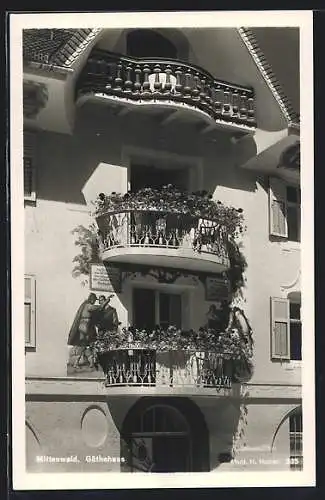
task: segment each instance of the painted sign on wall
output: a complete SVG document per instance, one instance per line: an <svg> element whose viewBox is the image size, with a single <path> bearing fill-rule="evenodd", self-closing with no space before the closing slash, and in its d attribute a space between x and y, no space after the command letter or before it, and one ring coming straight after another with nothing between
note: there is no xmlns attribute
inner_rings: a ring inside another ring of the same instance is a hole
<svg viewBox="0 0 325 500"><path fill-rule="evenodd" d="M206 300L211 301L221 301L225 300L229 298L229 283L226 279L215 277L207 277L205 283Z"/></svg>
<svg viewBox="0 0 325 500"><path fill-rule="evenodd" d="M101 264L90 264L90 289L96 291L108 292L121 293L121 270L117 267Z"/></svg>

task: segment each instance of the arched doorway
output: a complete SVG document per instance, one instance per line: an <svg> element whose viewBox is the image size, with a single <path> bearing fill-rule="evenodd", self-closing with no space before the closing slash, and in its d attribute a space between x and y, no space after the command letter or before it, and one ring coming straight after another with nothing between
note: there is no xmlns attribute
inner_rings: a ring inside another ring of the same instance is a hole
<svg viewBox="0 0 325 500"><path fill-rule="evenodd" d="M138 29L132 31L127 34L127 53L129 56L142 58L147 57L151 57L155 58L160 57L171 59L177 59L177 49L173 43L167 38L158 32L148 29Z"/></svg>
<svg viewBox="0 0 325 500"><path fill-rule="evenodd" d="M132 407L124 420L121 438L121 454L126 461L125 470L133 472L184 472L209 470L209 449L208 434L204 418L200 411L195 404L186 398L143 398Z"/></svg>

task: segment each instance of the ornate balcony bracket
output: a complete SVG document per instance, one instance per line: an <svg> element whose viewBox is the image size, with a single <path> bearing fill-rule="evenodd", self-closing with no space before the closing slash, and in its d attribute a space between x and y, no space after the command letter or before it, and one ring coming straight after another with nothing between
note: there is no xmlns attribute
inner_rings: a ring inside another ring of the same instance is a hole
<svg viewBox="0 0 325 500"><path fill-rule="evenodd" d="M254 132L256 125L254 107L254 94L251 88L236 85L218 80L201 68L192 64L181 61L158 58L154 59L137 59L97 49L92 52L78 81L76 91L76 100L80 101L92 96L109 99L128 105L163 104L167 107L173 106L179 109L195 111L208 119L208 122L248 133Z"/></svg>

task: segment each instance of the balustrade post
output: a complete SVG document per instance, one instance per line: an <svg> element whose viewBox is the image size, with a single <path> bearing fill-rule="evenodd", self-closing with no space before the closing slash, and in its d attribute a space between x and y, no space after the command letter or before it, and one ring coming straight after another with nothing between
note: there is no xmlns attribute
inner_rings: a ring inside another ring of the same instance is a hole
<svg viewBox="0 0 325 500"><path fill-rule="evenodd" d="M142 85L143 90L142 97L145 98L149 98L151 93L150 90L150 86L149 77L150 69L148 64L145 64L143 68L144 79L143 86Z"/></svg>
<svg viewBox="0 0 325 500"><path fill-rule="evenodd" d="M206 80L205 78L201 78L201 90L199 95L200 99L200 103L204 106L206 105Z"/></svg>
<svg viewBox="0 0 325 500"><path fill-rule="evenodd" d="M160 91L162 87L162 83L160 82L160 78L161 68L159 64L156 64L154 68L155 79L154 84L154 97L158 97L161 95Z"/></svg>
<svg viewBox="0 0 325 500"><path fill-rule="evenodd" d="M182 93L183 85L182 87L181 79L182 71L181 67L178 67L176 71L175 72L176 76L175 95L176 99L177 97L181 97Z"/></svg>
<svg viewBox="0 0 325 500"><path fill-rule="evenodd" d="M229 87L226 87L224 90L224 98L223 109L222 113L224 118L228 118L230 115L231 108L230 103L230 91Z"/></svg>
<svg viewBox="0 0 325 500"><path fill-rule="evenodd" d="M232 110L233 108L232 118L236 121L239 117L239 94L237 90L235 90L232 94Z"/></svg>
<svg viewBox="0 0 325 500"><path fill-rule="evenodd" d="M247 119L247 97L246 93L242 93L241 98L240 116L241 121L246 121Z"/></svg>
<svg viewBox="0 0 325 500"><path fill-rule="evenodd" d="M125 86L125 93L130 95L131 93L132 95L132 89L133 83L131 79L131 75L132 69L131 63L126 66L126 79L124 84Z"/></svg>
<svg viewBox="0 0 325 500"><path fill-rule="evenodd" d="M172 87L171 78L171 74L172 72L170 64L169 66L168 64L165 71L166 77L166 81L164 89L166 97L169 97L171 92Z"/></svg>
<svg viewBox="0 0 325 500"><path fill-rule="evenodd" d="M216 84L216 81L215 84L215 92L214 111L216 116L218 117L221 115L222 111L222 90L220 84Z"/></svg>
<svg viewBox="0 0 325 500"><path fill-rule="evenodd" d="M185 84L183 89L184 97L184 98L189 99L191 98L191 88L190 83L191 75L191 71L188 69L185 74Z"/></svg>
<svg viewBox="0 0 325 500"><path fill-rule="evenodd" d="M248 108L247 112L248 116L248 121L251 126L253 126L256 124L255 115L254 103L254 99L253 97L249 97L248 100Z"/></svg>
<svg viewBox="0 0 325 500"><path fill-rule="evenodd" d="M211 83L212 82L207 82L206 87L206 94L205 99L208 106L211 111L213 111L213 106L211 94L212 94Z"/></svg>
<svg viewBox="0 0 325 500"><path fill-rule="evenodd" d="M141 86L141 82L140 80L141 76L141 70L140 65L136 65L134 72L135 74L134 93L135 97L138 98L140 94Z"/></svg>
<svg viewBox="0 0 325 500"><path fill-rule="evenodd" d="M115 92L120 93L122 92L122 87L123 79L121 78L122 70L122 64L120 63L118 63L116 69L117 67L117 71L115 79L115 89L114 87Z"/></svg>
<svg viewBox="0 0 325 500"><path fill-rule="evenodd" d="M199 85L200 80L199 78L199 74L197 73L196 72L193 78L192 98L195 101L199 101L199 92L200 94Z"/></svg>

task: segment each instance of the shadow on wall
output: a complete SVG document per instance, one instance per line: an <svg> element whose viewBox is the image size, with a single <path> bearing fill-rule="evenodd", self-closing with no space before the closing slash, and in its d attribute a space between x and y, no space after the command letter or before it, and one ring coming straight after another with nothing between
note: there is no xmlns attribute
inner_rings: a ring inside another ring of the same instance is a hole
<svg viewBox="0 0 325 500"><path fill-rule="evenodd" d="M98 128L94 122L89 127L86 116L84 120L77 119L73 136L63 134L43 132L39 134L36 150L37 192L37 199L41 199L75 204L86 205L86 200L83 194L83 189L98 167L106 164L120 165L120 157L119 140L114 131L109 128L103 133L100 126ZM100 179L101 190L111 191L109 183L109 176L107 176L107 188Z"/></svg>
<svg viewBox="0 0 325 500"><path fill-rule="evenodd" d="M240 168L241 166L256 154L256 145L252 137L247 136L239 143L232 144L229 136L228 141L222 144L220 140L216 140L209 151L209 162L204 170L204 188L213 194L213 188L217 191L219 187L233 189L239 192L254 192L256 189L256 172Z"/></svg>
<svg viewBox="0 0 325 500"><path fill-rule="evenodd" d="M215 139L207 137L198 137L196 129L184 126L184 133L180 137L172 127L162 134L161 127L151 119L141 118L136 114L123 119L114 115L114 111L95 105L85 105L77 111L74 133L70 136L63 134L44 132L40 133L37 145L37 198L75 204L86 205L90 198L84 191L85 187L91 185L93 190L90 194L92 198L100 192L124 191L127 184L127 168L122 166L122 149L127 144L143 148L165 151L187 156L192 155L204 158L203 173L204 185L209 188L218 185L249 192L255 189L254 175L235 167L253 154L255 143L247 138L246 151L239 154L229 135L223 132L215 133ZM119 166L120 173L105 172L105 167Z"/></svg>

